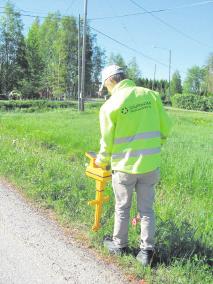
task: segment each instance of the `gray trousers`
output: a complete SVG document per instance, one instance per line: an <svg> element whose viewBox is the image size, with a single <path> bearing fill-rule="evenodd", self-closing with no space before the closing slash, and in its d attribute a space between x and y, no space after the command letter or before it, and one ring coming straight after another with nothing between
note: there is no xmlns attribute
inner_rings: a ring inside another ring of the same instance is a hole
<svg viewBox="0 0 213 284"><path fill-rule="evenodd" d="M159 168L153 171L145 174L130 174L122 172L115 171L112 176L112 183L115 196L115 218L114 223L113 242L117 247L122 248L128 246L128 229L130 213L133 191L136 191L137 199L137 209L140 214L141 220L141 243L140 248L147 250L152 250L154 247L155 223L155 219L153 207L155 192L155 184L159 181L160 173Z"/></svg>

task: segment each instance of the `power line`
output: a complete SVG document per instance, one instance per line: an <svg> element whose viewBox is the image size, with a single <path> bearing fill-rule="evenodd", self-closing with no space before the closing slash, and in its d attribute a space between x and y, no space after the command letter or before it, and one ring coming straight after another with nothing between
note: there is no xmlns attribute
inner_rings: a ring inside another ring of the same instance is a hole
<svg viewBox="0 0 213 284"><path fill-rule="evenodd" d="M188 4L183 4L185 5L178 6L171 8L167 9L170 10L185 8L199 6L200 6L213 3L213 0L207 0L209 1L204 1L196 2Z"/></svg>
<svg viewBox="0 0 213 284"><path fill-rule="evenodd" d="M42 10L35 10L35 11L20 9L18 7L18 11L26 13L31 13L32 14L33 13L34 14L38 12L42 14L46 14L49 12L45 12ZM1 9L5 9L5 6L0 6Z"/></svg>
<svg viewBox="0 0 213 284"><path fill-rule="evenodd" d="M129 17L134 16L138 16L146 14L157 13L165 12L170 11L172 11L178 9L188 8L193 7L210 4L213 4L213 0L208 0L210 1L205 1L197 2L189 4L187 4L179 6L166 8L154 10L141 12L131 13L121 15L111 16L100 17L92 18L88 19L92 21L99 20L104 20L118 18Z"/></svg>
<svg viewBox="0 0 213 284"><path fill-rule="evenodd" d="M22 16L25 16L34 17L35 16L31 13L35 14L35 13L39 12L39 13L47 15L48 12L44 12L43 10L36 10L36 12L35 11L20 9L18 9L18 11L26 13L30 13L31 14L24 15L22 13ZM76 0L71 0L71 2L67 8L66 7L66 11L67 11L72 8L73 5L75 4ZM0 6L1 9L3 9L6 7L4 6ZM35 15L36 18L37 16L38 18L38 15ZM42 17L41 15L40 17ZM45 17L44 15L43 17Z"/></svg>
<svg viewBox="0 0 213 284"><path fill-rule="evenodd" d="M106 34L99 30L97 30L97 29L90 26L91 29L100 34L111 40L124 47L142 56L147 59L159 64L163 66L168 68L168 65L167 64L160 61L140 51L134 48L129 46L122 42Z"/></svg>
<svg viewBox="0 0 213 284"><path fill-rule="evenodd" d="M149 11L145 8L133 0L128 0L132 3L139 8L148 13L154 18L158 20L158 21L162 23L171 29L176 31L176 32L189 39L199 44L200 45L210 48L209 47L211 48L212 47L192 37L184 32L183 32L174 26L169 23L168 23L159 17L155 15L150 11Z"/></svg>
<svg viewBox="0 0 213 284"><path fill-rule="evenodd" d="M120 18L132 16L136 16L150 13L157 13L165 11L164 9L161 9L157 10L153 10L149 12L145 12L141 13L141 12L126 14L122 15L112 16L100 17L92 18L88 19L91 21L100 20L111 19Z"/></svg>
<svg viewBox="0 0 213 284"><path fill-rule="evenodd" d="M209 1L204 1L196 2L189 4L182 5L180 6L165 8L154 10L147 11L149 10L147 10L143 12L139 12L126 14L121 15L109 16L101 17L91 18L87 19L91 21L99 20L103 20L110 19L127 17L132 16L138 16L146 14L150 14L164 12L170 11L178 9L194 7L203 5L212 4L213 4L213 0L207 0ZM36 10L36 12L29 10L19 9L19 11L25 13L30 13L28 14L22 14L20 13L21 16L31 17L34 18L36 17L45 18L47 17L47 13L42 10ZM72 0L71 4L70 4L66 10L66 11L70 9L75 4L76 0ZM38 12L45 15L46 16L36 15L32 15L33 12L33 14L37 13ZM6 8L4 6L0 6L1 10L2 9ZM3 14L5 12L0 12L0 14Z"/></svg>
<svg viewBox="0 0 213 284"><path fill-rule="evenodd" d="M25 14L18 12L20 11L15 11L14 14L17 14L24 17L37 18L45 19L49 17L49 15L52 15L57 16L58 19L61 19L63 17L70 17L70 15L61 14L57 15L53 12L54 13L50 13L47 15L43 16L39 15ZM11 14L13 13L2 11L0 11L0 14Z"/></svg>
<svg viewBox="0 0 213 284"><path fill-rule="evenodd" d="M137 46L137 45L131 33L124 23L123 22L121 18L120 20L120 24L121 22L122 27L127 34L130 40ZM107 2L110 6L110 8L113 12L113 7L111 3L111 0L107 0L109 1ZM115 16L115 11L114 14Z"/></svg>
<svg viewBox="0 0 213 284"><path fill-rule="evenodd" d="M17 14L24 17L37 18L44 18L42 19L49 17L47 16L34 15L30 14L25 14L18 12L14 12L14 14ZM0 11L0 14L8 14L6 13L11 14L13 13L9 13L4 11Z"/></svg>
<svg viewBox="0 0 213 284"><path fill-rule="evenodd" d="M113 19L126 17L133 16L138 16L146 14L155 13L157 13L167 11L167 9L161 9L157 10L153 10L148 12L140 12L129 14L120 15L112 16L100 17L94 18L90 18L87 20L91 21L100 20ZM36 15L32 15L33 12L33 14L36 12L27 10L19 9L18 13L22 16L36 18L34 17L46 18L47 16L47 14L44 12L39 12L41 13L46 15L46 16ZM65 10L69 10L73 5L71 5ZM31 14L23 14L19 12L29 13ZM0 14L3 14L7 12L2 11L4 12L0 12ZM4 7L0 7L2 9L4 9Z"/></svg>
<svg viewBox="0 0 213 284"><path fill-rule="evenodd" d="M90 28L99 34L100 34L105 37L111 40L133 52L136 53L149 60L159 64L167 68L169 67L169 65L154 58L136 49L127 45L124 43L114 38L95 28L91 26L90 27ZM181 70L179 70L181 74L186 74L186 72ZM176 70L178 68L174 68L174 66L171 66L172 70Z"/></svg>
<svg viewBox="0 0 213 284"><path fill-rule="evenodd" d="M66 11L70 10L73 6L75 4L76 0L72 0L71 4L70 4L66 10Z"/></svg>

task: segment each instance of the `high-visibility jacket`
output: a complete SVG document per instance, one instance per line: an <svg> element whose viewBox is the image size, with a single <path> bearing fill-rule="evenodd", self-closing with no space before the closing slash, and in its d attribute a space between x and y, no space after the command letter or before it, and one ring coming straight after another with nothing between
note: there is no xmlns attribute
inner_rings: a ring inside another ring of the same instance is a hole
<svg viewBox="0 0 213 284"><path fill-rule="evenodd" d="M134 82L128 79L125 79L115 85L112 91L112 96L102 106L100 110L100 127L101 133L100 150L96 162L102 166L109 164L111 165L112 170L120 171L134 174L150 172L154 170L160 166L160 154L162 141L167 138L170 129L171 123L169 118L163 107L160 97L158 93L148 89L136 86Z"/></svg>

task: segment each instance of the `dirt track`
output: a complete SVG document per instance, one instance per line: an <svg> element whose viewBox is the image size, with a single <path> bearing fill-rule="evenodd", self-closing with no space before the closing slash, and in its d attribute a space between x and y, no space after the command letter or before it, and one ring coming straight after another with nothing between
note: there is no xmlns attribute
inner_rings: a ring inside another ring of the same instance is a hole
<svg viewBox="0 0 213 284"><path fill-rule="evenodd" d="M23 198L15 191L0 183L0 284L30 284L39 283L46 284L79 283L89 284L92 283L108 284L127 283L117 270L113 266L105 264L102 261L98 260L86 250L81 248L72 240L68 242L59 226L41 214L38 209L33 208L23 200Z"/></svg>

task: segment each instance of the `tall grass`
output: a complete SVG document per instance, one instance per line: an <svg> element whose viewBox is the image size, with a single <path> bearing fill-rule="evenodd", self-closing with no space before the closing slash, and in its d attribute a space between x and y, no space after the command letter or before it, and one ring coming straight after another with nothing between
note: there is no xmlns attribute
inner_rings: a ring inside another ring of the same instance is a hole
<svg viewBox="0 0 213 284"><path fill-rule="evenodd" d="M110 202L105 205L102 221L103 226L99 232L95 234L90 232L94 213L92 208L87 206L87 201L95 197L94 182L85 177L85 167L86 159L83 152L90 150L99 150L99 134L98 109L92 109L80 114L74 110L69 109L43 113L0 113L0 153L1 157L0 174L16 184L29 196L37 200L47 207L56 211L61 218L83 230L94 246L100 248L103 236L112 232L114 207L113 195L111 185L107 187L106 192L111 198ZM173 122L173 129L171 135L162 150L161 180L156 190L156 209L157 221L155 269L142 269L131 254L119 260L124 267L128 267L128 272L134 272L137 276L146 278L152 283L212 283L209 268L212 249L212 200L213 162L212 158L213 124L213 116L209 114L177 112L169 112ZM136 253L139 241L139 228L130 227L129 235L132 252ZM136 213L136 207L134 202L131 214L132 218Z"/></svg>

